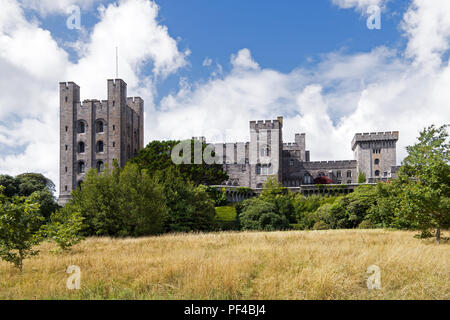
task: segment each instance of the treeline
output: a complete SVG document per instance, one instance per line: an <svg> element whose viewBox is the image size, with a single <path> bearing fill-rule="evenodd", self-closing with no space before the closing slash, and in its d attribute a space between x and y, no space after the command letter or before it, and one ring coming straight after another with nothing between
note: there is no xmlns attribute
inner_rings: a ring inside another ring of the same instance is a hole
<svg viewBox="0 0 450 320"><path fill-rule="evenodd" d="M433 229L437 242L440 241L441 230L450 227L450 150L449 135L447 131L448 125L439 127L431 126L422 131L415 145L407 147L408 155L403 162L397 178L387 183L380 183L376 186L362 185L356 188L354 192L342 197L319 197L315 196L306 198L299 194L286 193L284 188L274 179L269 179L266 183L263 191L258 198L250 199L236 206L238 227L244 230L279 230L293 228L302 230L309 229L373 228L389 228L422 230L421 237L430 237Z"/></svg>
<svg viewBox="0 0 450 320"><path fill-rule="evenodd" d="M88 236L136 237L174 232L209 231L233 229L240 230L308 230L352 228L389 228L422 230L421 237L430 236L433 229L438 242L441 230L450 227L450 156L447 126L437 128L432 126L422 131L416 144L407 148L408 155L403 162L398 178L387 183L380 183L376 186L362 185L352 193L342 197L306 197L288 192L273 178L268 178L260 195L224 209L227 202L224 191L205 186L204 184L219 184L228 178L220 165L174 165L170 158L170 150L176 145L175 141L162 142L156 141L151 143L122 169L115 164L100 174L92 169L87 173L82 185L72 193L73 199L63 208L58 207L53 195L54 185L50 180L39 174L25 174L15 177L0 175L0 258L13 263L21 269L23 259L39 253L32 248L44 239L53 240L61 250L66 250Z"/></svg>

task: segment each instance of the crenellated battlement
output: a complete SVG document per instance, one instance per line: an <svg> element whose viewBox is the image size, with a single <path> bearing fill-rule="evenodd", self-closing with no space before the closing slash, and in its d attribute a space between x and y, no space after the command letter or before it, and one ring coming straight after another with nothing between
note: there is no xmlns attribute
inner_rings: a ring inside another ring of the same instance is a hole
<svg viewBox="0 0 450 320"><path fill-rule="evenodd" d="M398 141L399 137L399 131L387 131L386 132L382 132L360 133L356 133L352 141L352 150L355 150L356 146L359 142L381 141Z"/></svg>
<svg viewBox="0 0 450 320"><path fill-rule="evenodd" d="M282 129L283 118L281 117L277 118L279 119L273 120L266 120L250 121L250 129L254 130L267 129Z"/></svg>

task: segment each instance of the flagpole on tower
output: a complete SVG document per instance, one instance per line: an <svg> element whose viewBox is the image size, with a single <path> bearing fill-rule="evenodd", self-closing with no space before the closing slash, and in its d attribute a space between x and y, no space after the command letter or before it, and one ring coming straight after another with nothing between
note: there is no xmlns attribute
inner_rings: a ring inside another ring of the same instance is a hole
<svg viewBox="0 0 450 320"><path fill-rule="evenodd" d="M116 79L118 79L118 47L116 47Z"/></svg>

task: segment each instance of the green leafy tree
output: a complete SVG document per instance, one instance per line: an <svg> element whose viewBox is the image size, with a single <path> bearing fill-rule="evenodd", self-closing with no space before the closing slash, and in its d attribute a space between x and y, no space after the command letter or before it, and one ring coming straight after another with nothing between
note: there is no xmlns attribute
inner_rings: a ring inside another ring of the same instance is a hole
<svg viewBox="0 0 450 320"><path fill-rule="evenodd" d="M263 186L263 189L259 197L262 200L271 203L275 206L275 212L278 214L287 218L289 222L294 223L296 222L294 206L293 205L293 199L294 195L290 192L273 176L269 176Z"/></svg>
<svg viewBox="0 0 450 320"><path fill-rule="evenodd" d="M2 194L5 187L0 187L0 257L1 259L14 264L14 266L21 270L23 266L23 260L32 256L37 255L40 251L33 250L33 246L38 244L42 239L40 235L39 229L44 219L39 212L39 203L36 195L34 193L29 197L19 197L15 196L8 198Z"/></svg>
<svg viewBox="0 0 450 320"><path fill-rule="evenodd" d="M42 225L41 231L43 236L54 241L63 252L69 250L72 246L80 242L85 238L81 234L84 219L80 212L73 212L69 210L69 207L65 207L51 214L50 222L43 226Z"/></svg>
<svg viewBox="0 0 450 320"><path fill-rule="evenodd" d="M13 177L6 175L0 175L0 185L5 187L4 195L8 197L19 196L29 197L32 193L36 194L40 205L40 213L48 220L51 214L59 208L56 202L56 198L54 197L55 187L54 183L52 181L41 174L37 173L26 173Z"/></svg>
<svg viewBox="0 0 450 320"><path fill-rule="evenodd" d="M258 198L246 199L242 204L241 211L239 214L239 221L240 225L243 230L264 230L266 231L283 230L289 229L289 221L285 216L278 213L276 207L273 203L267 202Z"/></svg>
<svg viewBox="0 0 450 320"><path fill-rule="evenodd" d="M121 170L116 163L113 169L107 168L99 175L93 168L88 172L82 186L72 193L73 198L66 206L71 213L80 212L85 219L83 233L87 235L101 235L125 237L130 236L139 236L163 233L167 214L166 200L163 191L163 187L155 177L150 176L146 170L140 170L136 164L129 163Z"/></svg>
<svg viewBox="0 0 450 320"><path fill-rule="evenodd" d="M214 200L209 196L207 187L201 185L197 186L183 178L177 167L164 170L158 171L156 176L161 185L163 185L163 190L166 200L168 211L165 227L166 231L186 232L193 231L206 231L211 230L214 226L214 218L215 214L214 205Z"/></svg>
<svg viewBox="0 0 450 320"><path fill-rule="evenodd" d="M400 197L399 215L410 221L424 232L430 229L436 229L436 240L439 244L441 229L450 227L450 148L449 135L447 131L448 125L445 125L438 128L432 125L421 132L417 143L407 147L408 155L404 160L400 170L398 182L401 186L402 190Z"/></svg>
<svg viewBox="0 0 450 320"><path fill-rule="evenodd" d="M360 184L365 183L366 181L366 177L365 173L361 171L361 173L360 171L357 178L357 182Z"/></svg>
<svg viewBox="0 0 450 320"><path fill-rule="evenodd" d="M180 174L186 181L190 181L196 185L219 185L228 180L228 176L223 170L223 166L219 164L207 164L202 157L202 164L194 164L194 153L195 149L194 144L194 140L189 140L188 142L191 146L191 153L190 162L193 164L181 164L177 165L173 163L171 155L173 148L181 143L181 141L154 141L150 143L143 149L139 151L138 156L132 159L131 161L139 166L140 169L146 169L150 174L170 168L177 168ZM202 145L202 155L207 146L204 142Z"/></svg>

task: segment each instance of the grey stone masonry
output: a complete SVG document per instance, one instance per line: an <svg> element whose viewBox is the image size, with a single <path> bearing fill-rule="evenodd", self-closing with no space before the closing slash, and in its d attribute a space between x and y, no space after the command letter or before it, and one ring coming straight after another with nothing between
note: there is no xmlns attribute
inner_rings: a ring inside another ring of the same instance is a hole
<svg viewBox="0 0 450 320"><path fill-rule="evenodd" d="M365 174L367 181L374 182L388 179L396 176L396 144L399 138L399 131L394 131L392 132L388 132L356 133L352 141L352 149L354 152L354 157L358 163L358 174L361 172Z"/></svg>
<svg viewBox="0 0 450 320"><path fill-rule="evenodd" d="M213 144L220 163L229 176L229 180L223 184L232 187L249 187L255 189L261 188L268 176L273 175L286 187L295 188L314 184L314 179L321 176L328 177L335 185L357 185L359 172L364 172L368 182L384 181L395 176L398 168L396 164L396 142L399 136L398 131L390 132L356 134L352 142L352 148L354 152L354 160L332 161L310 161L310 151L306 149L306 133L296 133L294 142L284 143L282 134L283 118L279 117L275 120L268 120L250 121L250 142Z"/></svg>
<svg viewBox="0 0 450 320"><path fill-rule="evenodd" d="M72 82L60 82L60 195L58 201L59 205L64 205L71 197L72 191L80 185L89 169L94 167L98 171L103 171L107 164L110 168L115 160L122 168L131 157L136 155L139 150L143 148L144 138L144 101L138 97L127 97L127 84L121 79L107 80L107 100L84 100L81 104L80 97L80 87Z"/></svg>

